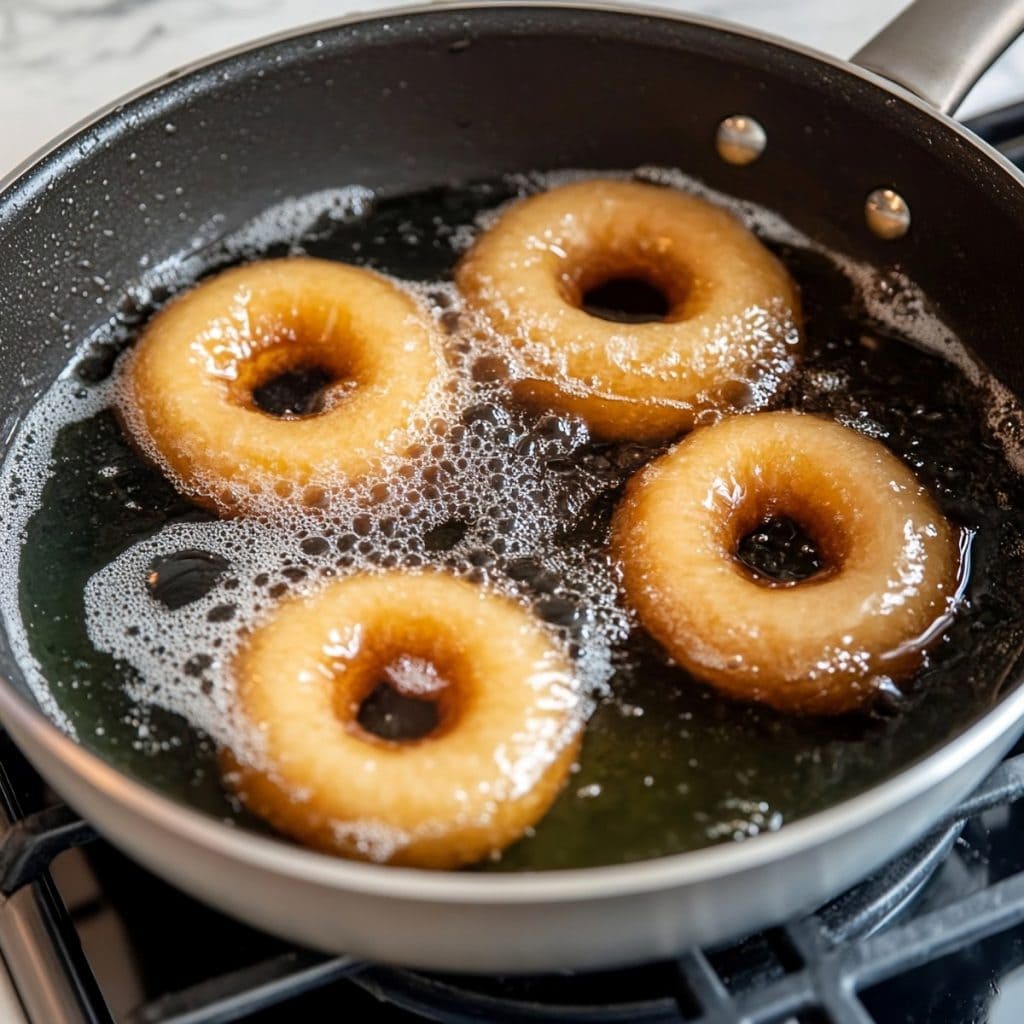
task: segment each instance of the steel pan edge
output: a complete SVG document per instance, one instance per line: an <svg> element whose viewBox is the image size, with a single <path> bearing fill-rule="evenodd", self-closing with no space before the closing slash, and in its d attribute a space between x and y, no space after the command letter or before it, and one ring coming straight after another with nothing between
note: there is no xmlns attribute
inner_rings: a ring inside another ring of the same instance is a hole
<svg viewBox="0 0 1024 1024"><path fill-rule="evenodd" d="M0 690L0 712L12 735L51 786L120 848L187 892L252 925L310 947L408 967L467 972L534 973L565 969L597 969L672 957L689 948L732 939L821 905L906 848L948 809L971 792L1013 743L1016 715L984 720L960 739L971 741L953 771L944 771L946 760L933 756L901 776L850 801L756 839L623 866L518 875L441 874L347 862L228 827L172 801L123 776L55 731L40 736L33 711L5 688Z"/></svg>

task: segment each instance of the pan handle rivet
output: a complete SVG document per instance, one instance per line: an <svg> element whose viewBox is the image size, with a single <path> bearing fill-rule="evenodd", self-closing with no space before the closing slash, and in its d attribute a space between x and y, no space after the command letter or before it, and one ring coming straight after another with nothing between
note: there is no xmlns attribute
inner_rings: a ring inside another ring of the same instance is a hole
<svg viewBox="0 0 1024 1024"><path fill-rule="evenodd" d="M865 202L865 215L868 227L877 237L887 240L894 240L905 236L910 228L911 218L909 206L903 197L892 189L880 188L871 192Z"/></svg>
<svg viewBox="0 0 1024 1024"><path fill-rule="evenodd" d="M757 120L747 115L738 114L727 117L720 122L716 135L716 146L719 156L728 163L741 166L751 163L760 157L765 148L767 140L764 128Z"/></svg>

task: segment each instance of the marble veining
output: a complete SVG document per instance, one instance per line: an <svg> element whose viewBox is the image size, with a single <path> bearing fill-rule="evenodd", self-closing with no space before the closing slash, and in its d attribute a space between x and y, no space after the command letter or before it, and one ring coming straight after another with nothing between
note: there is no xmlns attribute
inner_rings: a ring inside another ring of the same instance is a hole
<svg viewBox="0 0 1024 1024"><path fill-rule="evenodd" d="M416 0L201 0L0 0L0 173L4 173L68 126L124 93L175 68L216 51L295 26L348 14L398 7ZM905 5L906 0L861 0L856 4L830 0L647 0L647 5L714 16L754 27L846 57ZM1024 95L1024 45L1017 45L998 63L970 97L963 111L974 112Z"/></svg>

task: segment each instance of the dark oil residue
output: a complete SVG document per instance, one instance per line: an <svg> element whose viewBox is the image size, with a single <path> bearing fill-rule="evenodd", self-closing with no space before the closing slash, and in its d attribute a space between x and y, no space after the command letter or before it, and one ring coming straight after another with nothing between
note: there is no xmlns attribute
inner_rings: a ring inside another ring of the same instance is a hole
<svg viewBox="0 0 1024 1024"><path fill-rule="evenodd" d="M150 597L173 611L199 599L209 593L224 574L230 563L222 556L215 553L194 549L185 549L169 555L158 557L151 563L146 581Z"/></svg>
<svg viewBox="0 0 1024 1024"><path fill-rule="evenodd" d="M801 369L774 404L840 418L878 436L913 468L954 523L974 532L972 573L962 609L918 676L862 714L828 720L797 718L724 699L669 664L655 644L638 631L620 653L613 696L601 703L588 726L579 770L538 828L487 869L508 870L588 866L640 859L754 835L863 791L940 745L992 705L1016 663L1024 619L1024 488L985 423L984 395L954 366L870 324L849 281L823 256L790 247L775 247L802 288L807 340ZM182 498L130 448L115 418L107 412L63 429L54 450L54 472L29 527L22 561L21 604L32 647L59 701L85 743L147 782L215 814L242 818L220 790L211 743L176 716L158 712L146 719L155 743L140 751L122 681L131 669L94 649L84 629L82 593L87 578L133 543L176 521L211 518ZM312 255L367 265L405 279L449 280L457 255L450 243L454 228L516 193L514 185L502 182L384 201L360 224L339 224L324 218L304 247ZM624 480L659 451L634 444L590 444L572 460L548 466L551 473L601 473L608 486L556 539L561 545L602 544ZM481 548L480 570L506 574L535 593L538 613L586 643L585 595L556 594L550 571L535 558L507 560ZM743 550L766 575L797 580L816 571L814 545L790 526L768 523ZM434 529L427 548L441 557L465 536L470 524L454 519ZM401 704L379 693L369 709L374 727L400 731ZM114 349L102 346L78 365L85 386L109 373ZM470 429L497 431L483 406L465 413ZM540 416L531 437L565 428L559 417ZM186 667L188 683L202 688L208 664ZM126 324L143 319L135 309Z"/></svg>

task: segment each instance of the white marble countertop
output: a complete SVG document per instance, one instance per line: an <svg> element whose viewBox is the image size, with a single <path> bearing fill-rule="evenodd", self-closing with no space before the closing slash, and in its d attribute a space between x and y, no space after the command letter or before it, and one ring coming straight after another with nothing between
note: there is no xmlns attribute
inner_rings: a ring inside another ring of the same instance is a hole
<svg viewBox="0 0 1024 1024"><path fill-rule="evenodd" d="M124 93L175 68L225 48L296 26L355 12L402 6L403 0L101 0L0 0L0 174L10 169L67 127ZM756 27L846 58L906 4L906 0L676 0L647 0L647 5L714 16ZM1018 45L983 79L962 110L973 112L1024 96L1024 45Z"/></svg>

